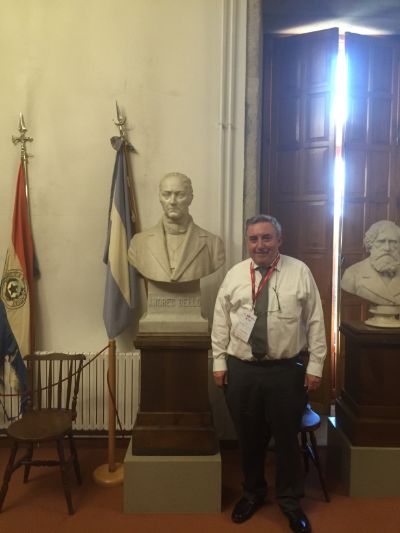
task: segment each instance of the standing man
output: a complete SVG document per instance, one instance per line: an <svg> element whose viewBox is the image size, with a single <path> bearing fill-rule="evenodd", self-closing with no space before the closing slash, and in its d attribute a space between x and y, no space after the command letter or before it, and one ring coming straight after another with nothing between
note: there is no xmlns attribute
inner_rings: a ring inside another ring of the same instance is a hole
<svg viewBox="0 0 400 533"><path fill-rule="evenodd" d="M299 260L279 254L281 243L281 226L273 216L259 215L246 221L247 248L250 258L234 266L227 274L219 290L215 306L212 339L214 363L214 378L217 386L225 388L226 400L239 440L244 481L244 490L232 513L232 521L239 523L249 519L264 502L267 492L267 485L264 474L265 452L270 438L274 437L277 459L276 498L293 531L300 533L311 533L311 526L299 503L304 491L304 480L298 438L302 414L306 403L306 393L319 387L326 350L326 342L322 306L317 286L308 267ZM306 369L298 353L306 348L310 355Z"/></svg>

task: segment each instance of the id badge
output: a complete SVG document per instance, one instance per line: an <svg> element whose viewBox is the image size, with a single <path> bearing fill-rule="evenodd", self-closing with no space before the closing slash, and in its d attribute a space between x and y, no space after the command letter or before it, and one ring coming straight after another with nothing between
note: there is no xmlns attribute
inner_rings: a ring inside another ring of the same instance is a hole
<svg viewBox="0 0 400 533"><path fill-rule="evenodd" d="M240 309L237 314L238 314L239 320L238 322L232 330L232 334L244 342L247 343L254 326L255 322L257 318L253 311L251 311L244 309Z"/></svg>

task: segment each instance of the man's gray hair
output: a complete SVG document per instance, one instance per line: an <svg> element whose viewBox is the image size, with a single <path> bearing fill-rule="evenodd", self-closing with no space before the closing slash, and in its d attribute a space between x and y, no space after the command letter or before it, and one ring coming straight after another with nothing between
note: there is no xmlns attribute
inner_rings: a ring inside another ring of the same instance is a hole
<svg viewBox="0 0 400 533"><path fill-rule="evenodd" d="M398 242L400 242L400 227L393 222L388 220L381 220L371 225L369 229L365 233L363 242L365 248L367 252L369 252L382 229L387 228L394 230L397 235Z"/></svg>
<svg viewBox="0 0 400 533"><path fill-rule="evenodd" d="M264 223L266 222L271 224L275 227L277 237L280 238L282 235L282 227L281 225L276 218L270 215L260 214L259 215L253 216L246 220L246 235L249 226L254 225L260 223Z"/></svg>
<svg viewBox="0 0 400 533"><path fill-rule="evenodd" d="M182 173L176 172L172 172L167 174L160 180L159 187L160 190L162 184L167 178L174 177L181 179L184 185L192 197L193 197L193 189L192 184L190 178L186 175Z"/></svg>

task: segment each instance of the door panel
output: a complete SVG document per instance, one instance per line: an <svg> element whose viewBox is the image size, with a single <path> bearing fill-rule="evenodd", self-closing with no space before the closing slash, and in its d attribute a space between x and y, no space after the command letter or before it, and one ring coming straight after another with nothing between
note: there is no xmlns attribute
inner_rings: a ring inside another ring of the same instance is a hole
<svg viewBox="0 0 400 533"><path fill-rule="evenodd" d="M349 114L345 132L344 151L346 174L343 221L342 254L342 271L367 256L363 247L363 238L367 229L376 221L386 219L399 223L399 126L399 42L398 38L369 37L346 33L345 42L349 65L348 83L349 97ZM344 291L341 294L341 320L364 320L368 317L367 310L368 304L363 300ZM338 386L343 382L343 359L345 355L341 347L338 359Z"/></svg>
<svg viewBox="0 0 400 533"><path fill-rule="evenodd" d="M326 176L329 171L330 157L330 151L328 146L311 148L304 152L304 172L305 176L302 184L304 188L302 192L306 195L317 195L315 194L323 195L326 187Z"/></svg>
<svg viewBox="0 0 400 533"><path fill-rule="evenodd" d="M319 94L317 93L308 95L306 99L306 118L305 123L306 129L304 142L329 141L329 119L330 95L323 93Z"/></svg>
<svg viewBox="0 0 400 533"><path fill-rule="evenodd" d="M298 97L290 95L282 99L282 100L279 104L278 119L280 123L280 126L277 132L279 144L283 147L286 146L291 146L298 145L300 142L299 120L300 114L300 101Z"/></svg>
<svg viewBox="0 0 400 533"><path fill-rule="evenodd" d="M263 212L276 216L283 226L283 238L282 253L299 258L309 266L320 290L325 316L328 345L330 347L332 291L333 179L333 167L335 151L333 126L330 113L332 99L333 61L337 54L338 42L338 31L335 29L289 37L266 37L265 69L269 74L264 96L263 154L261 207ZM323 386L311 397L328 413L330 402L330 353L324 370Z"/></svg>
<svg viewBox="0 0 400 533"><path fill-rule="evenodd" d="M346 33L346 48L349 64L348 84L349 88L349 115L345 133L344 151L346 172L343 225L343 236L342 249L343 269L364 258L363 239L364 234L371 224L381 219L399 220L399 210L396 204L396 194L399 178L398 161L399 151L397 135L398 131L398 109L399 87L398 67L400 55L398 40L391 38L369 37ZM342 314L346 305L354 305L353 297L343 292L342 297Z"/></svg>
<svg viewBox="0 0 400 533"><path fill-rule="evenodd" d="M332 58L337 54L338 32L334 29L300 36L287 37L265 36L265 71L267 75L264 90L261 202L262 211L273 214L281 221L284 231L282 252L300 258L309 265L320 289L328 333L331 328L331 300L333 188L334 132L330 114L332 78ZM399 81L400 43L398 38L369 37L346 33L346 50L349 61L348 119L345 130L344 149L346 176L342 233L342 270L364 258L363 239L366 230L377 220L388 219L400 224L400 136L399 109L400 87ZM367 319L367 306L361 298L342 292L341 297L340 319ZM323 388L316 399L326 406L329 401L329 362L325 369ZM337 363L337 390L342 380L342 355L339 351Z"/></svg>

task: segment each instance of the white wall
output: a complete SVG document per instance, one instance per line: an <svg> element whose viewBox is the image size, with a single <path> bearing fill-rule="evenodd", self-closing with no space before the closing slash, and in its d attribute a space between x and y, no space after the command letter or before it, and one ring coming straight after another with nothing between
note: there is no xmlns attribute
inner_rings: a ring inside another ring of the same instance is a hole
<svg viewBox="0 0 400 533"><path fill-rule="evenodd" d="M20 149L12 144L11 135L18 134L19 112L23 113L28 131L35 141L28 145L30 198L33 232L41 273L37 288L37 350L97 352L108 343L102 319L105 267L102 262L111 179L115 155L108 139L119 132L114 124L116 99L127 118L129 139L138 152L131 159L141 228L152 226L160 217L157 189L159 180L165 173L177 170L192 177L194 196L191 212L197 224L223 237L227 250L227 267L241 259L243 195L245 79L246 0L12 0L0 0L0 192L0 270L3 264L11 230L11 220ZM204 311L210 318L218 286L224 274L223 270L202 281ZM230 429L221 395L211 386L211 395L220 435L226 437ZM117 350L131 351L134 331L132 326L117 339Z"/></svg>
<svg viewBox="0 0 400 533"><path fill-rule="evenodd" d="M0 64L2 79L0 86L1 121L0 126L0 264L3 264L9 237L19 151L11 142L11 134L18 134L18 119L21 111L34 142L28 145L30 192L33 231L41 272L38 288L38 350L95 351L105 345L107 340L102 320L102 312L105 269L102 260L111 177L115 153L108 140L119 131L113 124L116 99L128 119L129 137L138 153L131 158L141 227L145 228L155 223L161 215L157 195L157 182L167 171L185 172L192 178L195 196L190 212L198 224L223 237L230 252L230 262L240 259L241 227L225 227L233 208L237 219L241 218L243 166L245 0L63 0L0 0ZM232 47L232 38L235 42L234 70L224 75L229 87L233 86L234 101L226 104L226 91L222 92L222 62L229 63L229 54L222 54L222 42ZM204 283L205 309L209 315L221 275ZM132 331L127 331L118 341L120 349L127 350L132 346ZM220 120L230 120L234 117L233 150L231 137L226 148L226 126ZM226 198L226 186L235 191ZM226 169L224 158L233 168Z"/></svg>

